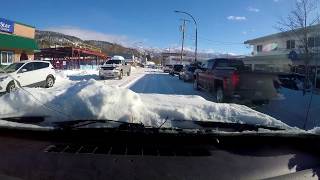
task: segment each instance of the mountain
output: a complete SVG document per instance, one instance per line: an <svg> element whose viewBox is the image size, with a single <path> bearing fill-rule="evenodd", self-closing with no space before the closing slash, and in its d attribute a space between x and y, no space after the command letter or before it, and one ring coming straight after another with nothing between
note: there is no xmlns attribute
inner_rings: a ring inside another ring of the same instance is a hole
<svg viewBox="0 0 320 180"><path fill-rule="evenodd" d="M103 41L91 40L86 40L88 41L83 41L87 44L91 45L100 49L105 53L110 56L119 55L128 58L132 56L133 53L135 56L139 56L141 54L135 49L126 47L113 43Z"/></svg>
<svg viewBox="0 0 320 180"><path fill-rule="evenodd" d="M132 54L136 56L140 54L136 49L130 48L125 47L118 44L103 41L89 40L83 40L77 37L71 36L56 32L36 30L36 33L35 38L38 44L40 49L43 48L48 48L58 46L84 47L89 48L95 49L98 48L103 52L109 56L120 55L125 57L126 58L131 58Z"/></svg>
<svg viewBox="0 0 320 180"><path fill-rule="evenodd" d="M38 42L39 48L46 48L58 46L62 46L83 47L95 49L98 48L103 52L109 56L119 55L127 58L131 58L133 53L136 56L140 56L145 55L150 60L154 60L160 62L162 58L162 53L165 52L180 53L180 47L173 48L169 49L141 47L137 49L128 47L125 47L121 45L104 41L90 40L83 40L77 37L71 36L56 32L49 31L45 31L37 30L35 39ZM237 58L242 57L233 54L225 53L215 53L201 52L201 50L198 54L198 59L203 60L215 58ZM194 57L194 51L191 49L185 49L184 53L188 56Z"/></svg>

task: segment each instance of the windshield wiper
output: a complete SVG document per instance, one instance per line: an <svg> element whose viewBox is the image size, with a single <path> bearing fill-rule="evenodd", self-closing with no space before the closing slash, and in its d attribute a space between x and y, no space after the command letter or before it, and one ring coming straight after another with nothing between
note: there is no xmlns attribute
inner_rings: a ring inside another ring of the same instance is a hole
<svg viewBox="0 0 320 180"><path fill-rule="evenodd" d="M51 123L53 124L58 128L65 130L70 130L79 128L84 127L88 125L100 123L103 124L105 124L116 123L121 125L117 126L117 129L121 130L138 129L143 129L145 128L144 124L140 123L133 123L121 121L111 120L70 120L72 121L67 121L55 122Z"/></svg>
<svg viewBox="0 0 320 180"><path fill-rule="evenodd" d="M9 122L23 123L32 124L44 122L45 120L48 116L21 116L19 117L4 117L0 118L0 120L11 121Z"/></svg>
<svg viewBox="0 0 320 180"><path fill-rule="evenodd" d="M119 126L109 126L112 128L119 130L143 131L147 128L150 130L175 130L179 131L188 130L212 130L228 132L233 132L254 131L258 132L260 128L261 129L276 131L286 130L285 128L275 127L262 125L258 125L237 123L220 122L206 121L179 120L169 120L173 126L167 127L162 127L162 125L166 123L168 119L164 122L163 122L161 126L157 127L148 127L141 123L133 123L122 121L103 119L94 119L92 120L88 119L86 120L79 120L61 121L51 122L57 129L68 130L77 129L88 125L95 124L112 125L112 123L119 124ZM48 116L23 116L19 117L5 117L0 119L3 120L20 123L34 124L44 122ZM104 128L107 126L102 126L100 127Z"/></svg>
<svg viewBox="0 0 320 180"><path fill-rule="evenodd" d="M169 120L173 123L192 123L192 124L200 126L203 129L214 130L231 132L235 132L252 131L259 131L259 129L264 129L273 131L277 131L286 130L286 129L278 127L269 126L261 125L246 124L238 123L221 122L207 121L201 121L181 120ZM193 129L192 127L189 129Z"/></svg>

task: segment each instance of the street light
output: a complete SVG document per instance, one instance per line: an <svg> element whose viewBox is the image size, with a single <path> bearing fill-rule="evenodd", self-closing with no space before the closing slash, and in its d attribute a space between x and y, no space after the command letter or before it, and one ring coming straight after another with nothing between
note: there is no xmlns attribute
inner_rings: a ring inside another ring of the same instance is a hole
<svg viewBox="0 0 320 180"><path fill-rule="evenodd" d="M195 28L196 32L194 33L196 33L195 48L195 63L197 60L197 48L198 42L197 33L198 35L197 28L197 23L195 19L190 13L182 11L175 10L174 12L177 13L185 14L189 16L193 19L195 26L196 30Z"/></svg>

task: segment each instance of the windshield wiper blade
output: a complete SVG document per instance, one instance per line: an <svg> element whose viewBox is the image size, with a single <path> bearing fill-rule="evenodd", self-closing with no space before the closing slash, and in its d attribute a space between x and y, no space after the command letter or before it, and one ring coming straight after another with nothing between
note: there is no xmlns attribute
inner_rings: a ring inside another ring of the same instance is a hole
<svg viewBox="0 0 320 180"><path fill-rule="evenodd" d="M259 131L259 129L264 129L268 130L277 131L286 130L283 128L270 126L260 125L249 124L237 123L222 122L206 121L201 121L183 120L170 120L173 122L190 122L203 128L208 129L212 129L223 130L240 132L247 131Z"/></svg>
<svg viewBox="0 0 320 180"><path fill-rule="evenodd" d="M0 118L2 120L13 122L20 123L26 123L31 124L44 122L45 120L48 116L21 116L19 117L4 117Z"/></svg>
<svg viewBox="0 0 320 180"><path fill-rule="evenodd" d="M87 119L89 120L73 120L69 121L53 122L52 124L56 125L57 128L60 128L65 130L68 129L75 129L79 128L92 124L100 123L102 124L117 123L121 124L116 128L120 130L139 129L143 129L146 127L141 123L132 123L123 121L111 120L106 119L96 120L91 120Z"/></svg>

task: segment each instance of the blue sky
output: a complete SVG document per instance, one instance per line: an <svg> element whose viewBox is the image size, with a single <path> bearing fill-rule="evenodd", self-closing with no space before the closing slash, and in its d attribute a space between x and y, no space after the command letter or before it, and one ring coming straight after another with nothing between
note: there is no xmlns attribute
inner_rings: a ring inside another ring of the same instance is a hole
<svg viewBox="0 0 320 180"><path fill-rule="evenodd" d="M174 13L173 10L181 10L189 12L197 19L199 26L199 48L201 51L220 52L226 52L240 54L245 54L251 51L242 44L246 40L277 32L275 27L280 17L286 16L293 7L294 0L181 0L73 0L56 0L52 1L28 0L12 0L1 2L1 6L0 17L21 22L32 25L41 30L52 30L78 36L84 39L88 39L107 40L133 46L141 45L150 47L161 48L177 47L181 42L181 34L179 30L180 19L189 17ZM191 22L187 24L186 46L190 48L194 48L194 26Z"/></svg>

